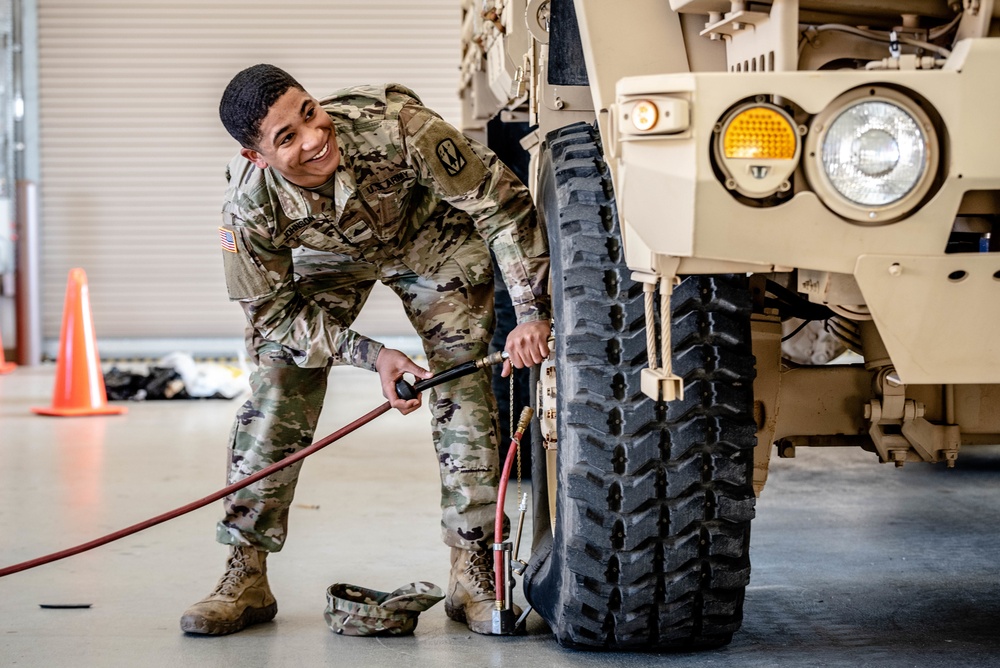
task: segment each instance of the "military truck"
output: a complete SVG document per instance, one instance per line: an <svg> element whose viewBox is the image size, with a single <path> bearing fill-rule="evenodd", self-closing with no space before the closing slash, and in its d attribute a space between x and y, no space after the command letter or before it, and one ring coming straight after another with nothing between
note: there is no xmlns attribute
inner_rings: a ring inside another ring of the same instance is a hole
<svg viewBox="0 0 1000 668"><path fill-rule="evenodd" d="M1000 5L991 0L832 1L608 0L464 0L461 89L465 130L501 151L523 150L551 246L555 352L539 373L533 476L535 518L532 555L524 574L524 594L565 646L611 649L689 649L725 645L739 628L750 571L749 528L772 454L791 458L803 446L860 446L882 463L927 462L952 467L963 448L1000 441L1000 237L994 233L1000 211Z"/></svg>

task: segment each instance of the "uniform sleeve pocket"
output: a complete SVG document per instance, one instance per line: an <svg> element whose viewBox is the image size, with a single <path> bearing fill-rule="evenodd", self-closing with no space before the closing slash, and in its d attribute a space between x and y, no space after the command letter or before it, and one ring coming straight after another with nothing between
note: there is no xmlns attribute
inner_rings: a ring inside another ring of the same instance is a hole
<svg viewBox="0 0 1000 668"><path fill-rule="evenodd" d="M259 265L250 250L245 231L238 227L225 225L219 228L222 241L225 277L230 300L248 300L268 296L274 292L274 286L263 267Z"/></svg>

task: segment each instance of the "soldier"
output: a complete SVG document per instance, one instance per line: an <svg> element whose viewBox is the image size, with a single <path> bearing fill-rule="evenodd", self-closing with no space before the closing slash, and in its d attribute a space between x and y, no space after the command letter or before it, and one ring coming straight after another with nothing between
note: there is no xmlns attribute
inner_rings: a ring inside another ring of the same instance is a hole
<svg viewBox="0 0 1000 668"><path fill-rule="evenodd" d="M376 279L398 294L434 371L485 356L493 325L491 247L506 279L519 323L507 337L504 372L540 363L549 353L548 250L528 191L489 150L469 140L421 103L413 92L396 84L347 88L317 102L290 74L270 65L255 65L234 76L219 103L222 123L243 148L230 163L220 234L229 296L245 310L247 347L257 366L250 379L252 396L238 411L231 435L229 481L237 481L312 443L331 365L350 364L378 372L384 396L404 415L418 409L422 400L399 400L393 385L406 372L425 379L432 375L401 353L350 330ZM490 633L495 598L491 549L498 480L495 404L487 375L478 372L430 391L433 434L442 480L442 536L451 549L451 575L446 597L446 613L478 633ZM227 497L216 539L231 546L226 570L214 591L182 614L181 629L192 634L226 634L275 617L277 607L266 578L266 555L282 548L300 462Z"/></svg>

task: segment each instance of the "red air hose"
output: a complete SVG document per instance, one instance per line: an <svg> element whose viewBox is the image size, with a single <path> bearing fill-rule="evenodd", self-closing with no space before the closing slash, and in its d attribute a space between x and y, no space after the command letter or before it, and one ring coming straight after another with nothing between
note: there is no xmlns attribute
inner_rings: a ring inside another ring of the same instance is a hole
<svg viewBox="0 0 1000 668"><path fill-rule="evenodd" d="M283 459L202 499L94 540L74 547L0 569L0 578L78 554L103 545L180 516L220 499L307 457L345 436L390 410L391 406L388 401L360 418L298 452ZM465 363L442 371L427 379L410 386L402 380L397 383L397 394L404 399L414 399L421 391L472 373L490 365L501 363L508 355L504 352L497 352L481 359Z"/></svg>
<svg viewBox="0 0 1000 668"><path fill-rule="evenodd" d="M529 407L525 407L522 412L515 432L511 439L511 445L508 451L498 486L498 495L495 524L494 544L499 545L503 535L504 510L506 491L513 462L520 445L520 441L527 426L533 414L533 410ZM505 595L505 575L502 551L494 549L494 566L496 601L503 604Z"/></svg>
<svg viewBox="0 0 1000 668"><path fill-rule="evenodd" d="M139 523L75 547L0 569L0 577L26 570L81 553L175 518L218 500L271 474L309 456L390 410L390 404L388 401L367 414L317 442L243 479L199 500Z"/></svg>

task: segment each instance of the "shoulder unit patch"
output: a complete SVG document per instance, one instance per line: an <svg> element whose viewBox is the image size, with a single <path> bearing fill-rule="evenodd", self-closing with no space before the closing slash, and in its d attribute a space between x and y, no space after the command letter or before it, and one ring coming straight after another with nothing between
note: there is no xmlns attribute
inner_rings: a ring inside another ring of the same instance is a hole
<svg viewBox="0 0 1000 668"><path fill-rule="evenodd" d="M451 176L457 176L463 169L466 165L466 160L454 142L451 138L445 138L437 144L436 151L437 156L447 172Z"/></svg>
<svg viewBox="0 0 1000 668"><path fill-rule="evenodd" d="M399 114L405 128L406 142L419 156L420 169L426 170L427 174L436 184L436 188L447 197L455 197L468 194L478 188L489 175L489 169L466 138L455 128L427 109L404 107Z"/></svg>

